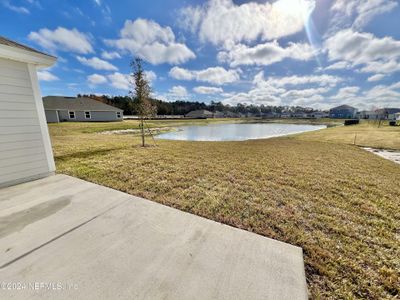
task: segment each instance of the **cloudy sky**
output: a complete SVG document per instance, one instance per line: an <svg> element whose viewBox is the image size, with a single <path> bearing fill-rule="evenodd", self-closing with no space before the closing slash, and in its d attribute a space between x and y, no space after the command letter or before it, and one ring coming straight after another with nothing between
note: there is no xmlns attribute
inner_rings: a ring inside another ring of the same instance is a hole
<svg viewBox="0 0 400 300"><path fill-rule="evenodd" d="M57 56L59 61L53 68L39 72L43 95L75 95L79 93L126 95L129 89L130 58L137 55L145 60L148 79L152 82L154 96L164 100L217 101L232 104L298 105L324 109L339 104L350 104L359 108L400 107L400 0L253 0L210 0L206 1L158 0L149 1L135 0L77 0L63 1L41 0L0 0L0 34L7 37Z"/></svg>

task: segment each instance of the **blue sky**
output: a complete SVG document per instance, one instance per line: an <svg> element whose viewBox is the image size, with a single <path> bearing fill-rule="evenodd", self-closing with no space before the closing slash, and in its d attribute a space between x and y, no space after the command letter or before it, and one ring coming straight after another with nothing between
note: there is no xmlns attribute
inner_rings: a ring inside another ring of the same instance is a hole
<svg viewBox="0 0 400 300"><path fill-rule="evenodd" d="M0 15L1 35L57 56L59 60L54 67L39 72L40 81L43 95L75 95L79 93L126 95L129 89L129 61L134 56L142 57L146 62L145 68L152 84L154 96L162 100L217 101L234 105L238 103L274 105L298 105L324 109L338 104L350 104L362 109L370 109L378 107L400 107L400 4L398 0L279 0L271 1L219 0L197 1L160 0L146 1L110 0L62 1L40 0L0 0Z"/></svg>

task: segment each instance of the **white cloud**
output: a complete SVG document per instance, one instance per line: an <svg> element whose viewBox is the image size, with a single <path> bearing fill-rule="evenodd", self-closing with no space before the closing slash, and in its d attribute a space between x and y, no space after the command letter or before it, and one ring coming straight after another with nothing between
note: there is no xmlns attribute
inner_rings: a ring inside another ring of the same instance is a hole
<svg viewBox="0 0 400 300"><path fill-rule="evenodd" d="M169 90L168 95L173 98L187 98L188 94L187 89L185 87L181 86L174 86Z"/></svg>
<svg viewBox="0 0 400 300"><path fill-rule="evenodd" d="M325 70L333 70L350 69L352 65L345 61L340 61L335 63L334 63L324 69Z"/></svg>
<svg viewBox="0 0 400 300"><path fill-rule="evenodd" d="M361 72L368 73L382 73L389 74L400 71L400 62L393 60L392 60L384 62L385 61L376 61L368 62L364 67L360 69Z"/></svg>
<svg viewBox="0 0 400 300"><path fill-rule="evenodd" d="M389 85L379 85L375 86L368 90L364 91L360 91L357 93L353 93L338 95L334 96L335 104L350 104L360 109L368 109L380 107L397 107L399 102L400 94L399 90L400 88L400 82Z"/></svg>
<svg viewBox="0 0 400 300"><path fill-rule="evenodd" d="M151 20L142 19L138 19L134 21L127 20L120 32L120 39L114 40L106 40L105 43L109 45L130 53L139 56L149 62L156 65L164 63L175 64L180 64L196 57L194 53L183 43L176 42L174 33L170 27L162 27L157 23Z"/></svg>
<svg viewBox="0 0 400 300"><path fill-rule="evenodd" d="M291 89L287 91L282 94L281 95L282 98L295 98L293 99L302 98L308 98L318 94L324 94L330 91L332 89L328 87L318 87L318 88L298 89Z"/></svg>
<svg viewBox="0 0 400 300"><path fill-rule="evenodd" d="M377 60L388 60L398 58L400 57L400 41L395 40L391 37L378 38L370 33L362 33L356 32L350 29L340 31L326 40L325 44L330 60L341 60L353 62L357 65Z"/></svg>
<svg viewBox="0 0 400 300"><path fill-rule="evenodd" d="M178 67L174 67L170 70L169 75L169 76L175 79L180 80L194 80L196 76L195 75L193 71Z"/></svg>
<svg viewBox="0 0 400 300"><path fill-rule="evenodd" d="M22 6L16 6L10 3L9 1L5 0L3 1L2 2L3 6L15 12L25 14L30 14L30 12L26 7Z"/></svg>
<svg viewBox="0 0 400 300"><path fill-rule="evenodd" d="M90 85L94 85L103 84L107 82L107 78L105 76L97 74L93 74L89 76L88 75L87 79Z"/></svg>
<svg viewBox="0 0 400 300"><path fill-rule="evenodd" d="M338 100L342 100L349 101L350 98L355 98L360 90L360 87L354 86L350 86L339 89L339 90L335 96L331 97L331 99Z"/></svg>
<svg viewBox="0 0 400 300"><path fill-rule="evenodd" d="M221 88L215 87L199 86L194 88L193 87L193 91L199 94L216 94L223 93L223 89Z"/></svg>
<svg viewBox="0 0 400 300"><path fill-rule="evenodd" d="M365 72L390 73L399 71L400 67L398 61L400 58L400 42L390 37L379 38L370 33L362 33L356 32L350 29L346 29L341 31L330 37L325 42L325 47L328 53L328 57L330 61L338 60L347 62L353 66L363 65L365 66L360 71Z"/></svg>
<svg viewBox="0 0 400 300"><path fill-rule="evenodd" d="M304 22L313 10L315 6L315 0L279 0L271 4L270 2L262 3L249 2L239 5L234 4L233 0L210 0L201 6L190 6L181 10L180 17L180 24L182 28L198 33L201 41L206 42L210 42L215 45L223 45L228 48L232 45L237 43L254 41L260 38L263 40L272 40L287 36L298 32L302 30L304 26Z"/></svg>
<svg viewBox="0 0 400 300"><path fill-rule="evenodd" d="M240 65L268 65L279 62L287 58L304 61L310 60L315 54L311 45L305 44L289 43L288 47L284 48L279 45L277 41L260 44L254 47L249 47L243 44L234 45L229 51L222 51L218 53L218 61L229 63L232 68Z"/></svg>
<svg viewBox="0 0 400 300"><path fill-rule="evenodd" d="M157 81L157 76L155 72L151 71L147 71L145 72L147 80L151 82L155 81L156 79Z"/></svg>
<svg viewBox="0 0 400 300"><path fill-rule="evenodd" d="M101 55L101 56L103 59L114 60L112 59L117 59L121 58L121 55L117 52L113 51L111 52L103 51Z"/></svg>
<svg viewBox="0 0 400 300"><path fill-rule="evenodd" d="M385 78L385 75L383 74L377 74L372 76L371 75L368 79L368 82L373 82L380 81Z"/></svg>
<svg viewBox="0 0 400 300"><path fill-rule="evenodd" d="M41 81L54 81L59 80L59 78L53 74L48 71L44 70L42 70L37 72L38 76L38 79Z"/></svg>
<svg viewBox="0 0 400 300"><path fill-rule="evenodd" d="M264 78L264 72L260 72L254 77L253 84L254 86L247 92L238 93L233 95L229 95L222 101L226 104L234 105L240 103L253 104L258 105L262 104L267 105L293 105L312 106L316 108L326 108L327 105L322 102L326 98L325 94L331 91L342 79L338 77L328 75L314 76L300 76L274 77Z"/></svg>
<svg viewBox="0 0 400 300"><path fill-rule="evenodd" d="M116 88L117 89L127 91L131 90L135 87L130 74L123 74L119 72L115 72L112 74L110 74L105 77L106 81L108 81L112 87ZM146 74L146 78L151 82L156 80L157 78L157 74L152 71L146 71L145 74ZM99 77L95 76L101 81L103 81L103 79ZM103 78L105 76L99 75Z"/></svg>
<svg viewBox="0 0 400 300"><path fill-rule="evenodd" d="M109 79L112 86L117 89L124 90L126 91L131 89L130 77L129 74L122 74L118 72L115 72L115 73L108 75L107 78Z"/></svg>
<svg viewBox="0 0 400 300"><path fill-rule="evenodd" d="M169 76L175 79L180 80L194 80L202 82L207 82L216 85L221 85L238 81L240 78L239 72L236 70L227 70L221 67L213 67L202 70L191 70L185 69L178 67L174 67L169 71Z"/></svg>
<svg viewBox="0 0 400 300"><path fill-rule="evenodd" d="M324 74L317 76L319 75L300 76L296 75L283 77L269 77L266 81L264 78L264 72L260 72L254 77L253 83L258 86L263 86L267 85L276 87L280 87L302 85L306 85L315 84L322 87L327 87L325 86L334 87L339 83L343 81L343 79L339 77Z"/></svg>
<svg viewBox="0 0 400 300"><path fill-rule="evenodd" d="M362 0L336 0L332 6L332 10L335 14L333 18L333 22L339 25L343 25L350 22L354 28L358 29L362 28L372 20L375 16L391 11L399 4L395 1L391 0L368 0L370 1Z"/></svg>
<svg viewBox="0 0 400 300"><path fill-rule="evenodd" d="M95 57L88 59L84 57L78 56L76 57L78 61L85 65L93 68L97 70L103 70L114 71L118 70L118 68L108 62Z"/></svg>
<svg viewBox="0 0 400 300"><path fill-rule="evenodd" d="M71 30L61 27L59 27L53 31L46 28L42 28L37 32L32 32L27 36L30 40L35 42L44 48L49 50L53 52L57 50L64 51L69 51L84 54L93 53L94 51L91 44L90 39L86 34L80 32L76 29L71 29Z"/></svg>

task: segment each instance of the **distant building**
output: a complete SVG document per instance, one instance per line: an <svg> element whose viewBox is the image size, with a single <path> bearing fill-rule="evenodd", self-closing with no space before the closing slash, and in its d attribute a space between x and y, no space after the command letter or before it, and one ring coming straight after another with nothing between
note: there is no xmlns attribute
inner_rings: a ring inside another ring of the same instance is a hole
<svg viewBox="0 0 400 300"><path fill-rule="evenodd" d="M316 112L311 112L306 115L310 118L314 118L318 119L323 118L327 118L329 117L329 113L328 112L318 111L314 111Z"/></svg>
<svg viewBox="0 0 400 300"><path fill-rule="evenodd" d="M272 112L267 112L265 113L261 113L261 117L267 119L272 118L276 118L280 117L280 114Z"/></svg>
<svg viewBox="0 0 400 300"><path fill-rule="evenodd" d="M202 119L209 118L213 118L213 113L207 110L194 110L196 111L192 111L185 115L186 118L195 118Z"/></svg>
<svg viewBox="0 0 400 300"><path fill-rule="evenodd" d="M378 119L378 113L374 111L364 111L357 112L357 116L359 119L363 119L374 120Z"/></svg>
<svg viewBox="0 0 400 300"><path fill-rule="evenodd" d="M400 113L396 113L395 116L396 121L400 121Z"/></svg>
<svg viewBox="0 0 400 300"><path fill-rule="evenodd" d="M218 111L217 111L213 113L213 118L224 118L225 116L224 112Z"/></svg>
<svg viewBox="0 0 400 300"><path fill-rule="evenodd" d="M351 106L347 105L342 105L331 109L329 113L329 117L332 118L337 118L350 119L355 117L357 112L357 109Z"/></svg>
<svg viewBox="0 0 400 300"><path fill-rule="evenodd" d="M382 108L384 109L379 109L375 111L377 115L377 118L383 120L395 120L397 112L398 113L400 113L400 108Z"/></svg>
<svg viewBox="0 0 400 300"><path fill-rule="evenodd" d="M307 113L303 112L296 112L292 114L292 117L297 118L306 118L308 117Z"/></svg>
<svg viewBox="0 0 400 300"><path fill-rule="evenodd" d="M100 122L123 121L123 110L93 99L84 97L77 97L79 98L71 97L49 96L43 98L43 103L45 111L46 119L48 123L71 122Z"/></svg>
<svg viewBox="0 0 400 300"><path fill-rule="evenodd" d="M282 118L291 118L292 116L293 115L289 112L282 112L280 116Z"/></svg>
<svg viewBox="0 0 400 300"><path fill-rule="evenodd" d="M237 113L229 111L227 112L225 113L227 114L225 114L227 118L240 118L241 116L241 114L239 113Z"/></svg>

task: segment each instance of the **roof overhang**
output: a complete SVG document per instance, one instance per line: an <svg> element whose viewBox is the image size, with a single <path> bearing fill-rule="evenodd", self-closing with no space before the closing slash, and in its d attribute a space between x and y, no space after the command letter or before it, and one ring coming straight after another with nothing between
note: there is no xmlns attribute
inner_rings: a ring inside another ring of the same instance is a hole
<svg viewBox="0 0 400 300"><path fill-rule="evenodd" d="M6 45L0 44L0 58L3 58L12 60L26 63L35 65L40 68L50 67L50 66L54 65L58 58L52 56L34 52L14 47Z"/></svg>

